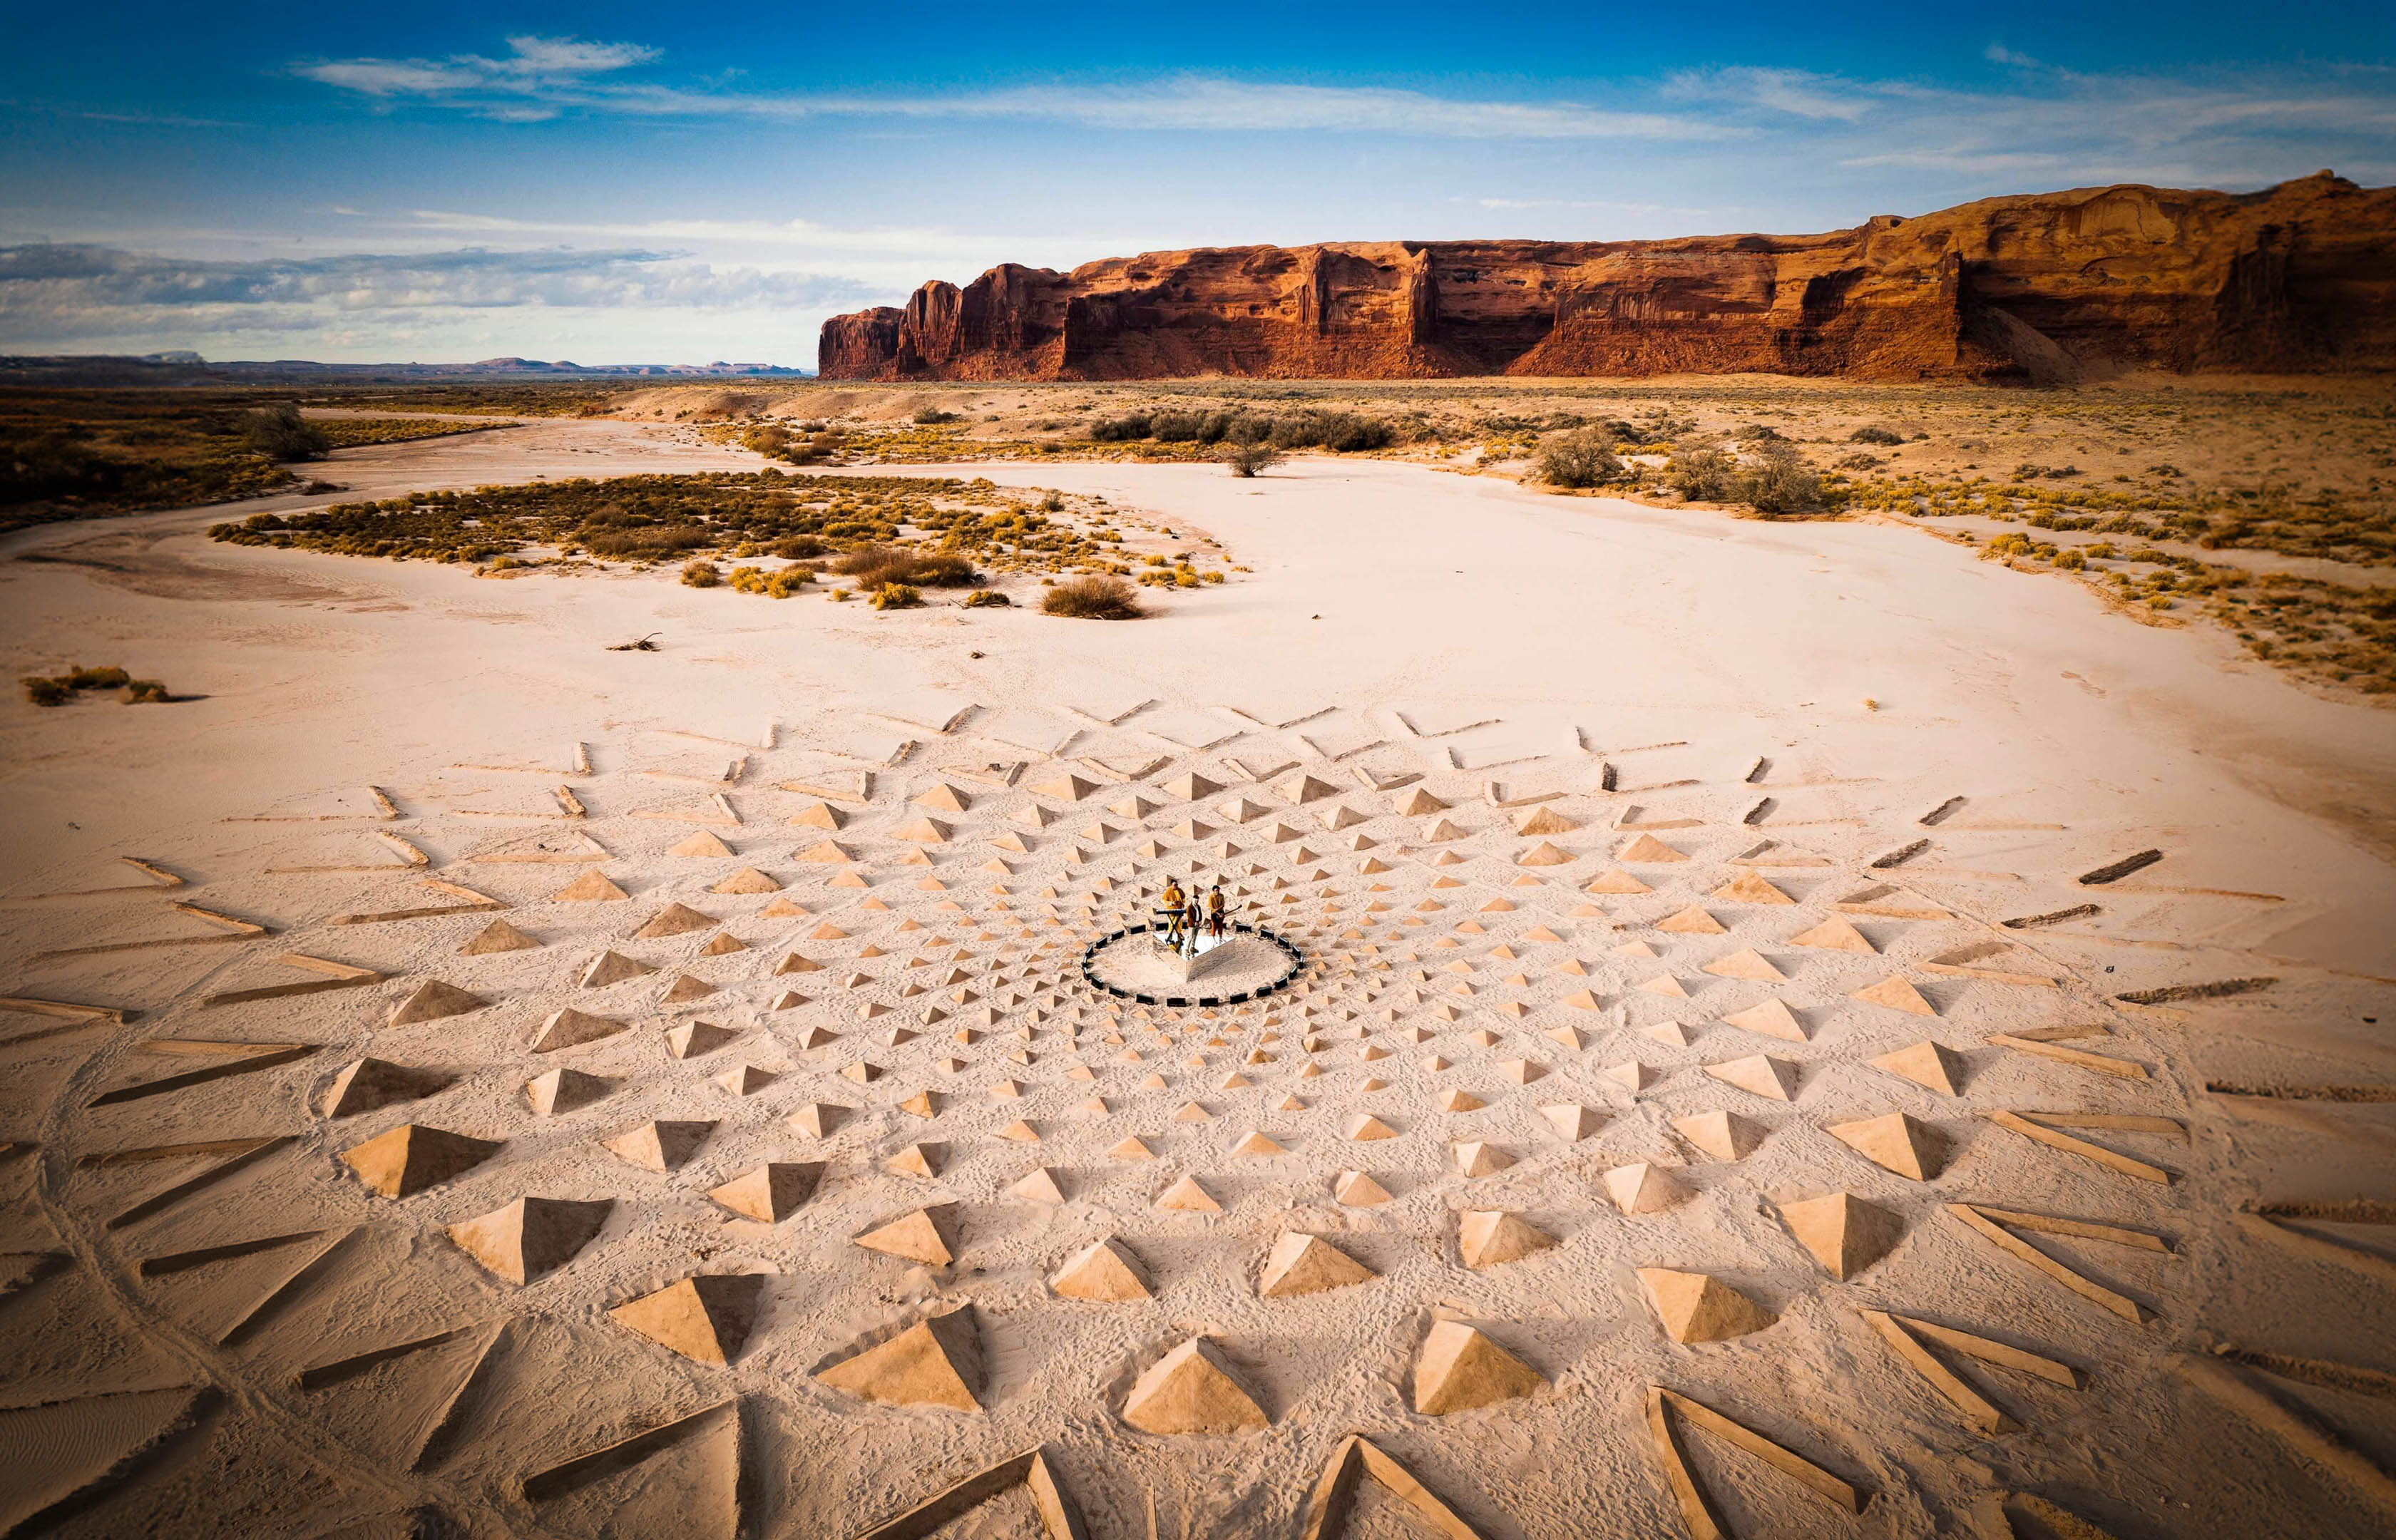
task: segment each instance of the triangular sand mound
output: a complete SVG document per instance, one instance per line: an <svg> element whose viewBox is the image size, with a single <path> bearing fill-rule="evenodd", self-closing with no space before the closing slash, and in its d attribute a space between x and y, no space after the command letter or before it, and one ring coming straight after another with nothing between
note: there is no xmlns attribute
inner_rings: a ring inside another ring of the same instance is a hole
<svg viewBox="0 0 2396 1540"><path fill-rule="evenodd" d="M1656 929L1673 934L1702 935L1725 934L1725 928L1700 906L1691 905L1656 923Z"/></svg>
<svg viewBox="0 0 2396 1540"><path fill-rule="evenodd" d="M546 1020L531 1044L534 1052L551 1052L580 1045L612 1036L626 1029L625 1023L567 1008L555 1012Z"/></svg>
<svg viewBox="0 0 2396 1540"><path fill-rule="evenodd" d="M780 891L782 884L773 878L752 867L745 867L708 888L710 893L721 895L760 895Z"/></svg>
<svg viewBox="0 0 2396 1540"><path fill-rule="evenodd" d="M1607 1170L1603 1179L1609 1196L1623 1214L1631 1215L1657 1212L1688 1198L1690 1191L1664 1168L1650 1162L1638 1162Z"/></svg>
<svg viewBox="0 0 2396 1540"><path fill-rule="evenodd" d="M1723 1109L1671 1119L1671 1126L1698 1149L1716 1161L1734 1162L1743 1159L1760 1144L1766 1131L1752 1122Z"/></svg>
<svg viewBox="0 0 2396 1540"><path fill-rule="evenodd" d="M1617 854L1617 859L1624 862L1645 864L1683 862L1688 858L1684 853L1657 840L1652 835L1643 833L1625 844Z"/></svg>
<svg viewBox="0 0 2396 1540"><path fill-rule="evenodd" d="M1484 1407L1533 1393L1546 1387L1546 1378L1477 1330L1461 1322L1445 1321L1435 1323L1426 1337L1415 1367L1414 1409L1421 1414L1441 1415Z"/></svg>
<svg viewBox="0 0 2396 1540"><path fill-rule="evenodd" d="M1285 1232L1278 1238L1267 1260L1258 1286L1258 1295L1269 1298L1291 1297L1370 1281L1379 1275L1321 1238L1298 1232Z"/></svg>
<svg viewBox="0 0 2396 1540"><path fill-rule="evenodd" d="M1903 1048L1872 1057L1870 1061L1873 1066L1943 1095L1955 1096L1961 1094L1955 1077L1955 1067L1951 1056L1940 1044L1925 1040Z"/></svg>
<svg viewBox="0 0 2396 1540"><path fill-rule="evenodd" d="M610 1317L636 1334L697 1361L722 1366L736 1357L752 1331L765 1279L757 1274L701 1275L691 1277L608 1310Z"/></svg>
<svg viewBox="0 0 2396 1540"><path fill-rule="evenodd" d="M1141 1262L1118 1240L1109 1237L1074 1255L1048 1281L1050 1289L1059 1296L1088 1301L1120 1302L1151 1297L1152 1290Z"/></svg>
<svg viewBox="0 0 2396 1540"><path fill-rule="evenodd" d="M628 893L593 868L584 872L572 883L553 895L552 901L570 902L598 902L620 900L629 897Z"/></svg>
<svg viewBox="0 0 2396 1540"><path fill-rule="evenodd" d="M930 1266L945 1266L955 1258L957 1244L955 1206L949 1203L914 1210L855 1238L854 1245Z"/></svg>
<svg viewBox="0 0 2396 1540"><path fill-rule="evenodd" d="M1357 1207L1373 1206L1391 1201L1391 1196L1385 1188L1368 1174L1353 1170L1341 1172L1334 1180L1335 1200L1345 1206Z"/></svg>
<svg viewBox="0 0 2396 1540"><path fill-rule="evenodd" d="M651 1121L604 1141L605 1148L632 1165L659 1173L674 1170L690 1159L716 1125L712 1122L676 1121Z"/></svg>
<svg viewBox="0 0 2396 1540"><path fill-rule="evenodd" d="M657 971L653 966L610 949L601 952L585 970L579 981L580 987L588 989L603 988L652 974Z"/></svg>
<svg viewBox="0 0 2396 1540"><path fill-rule="evenodd" d="M1723 1063L1705 1065L1704 1069L1709 1076L1760 1096L1777 1101L1790 1101L1797 1081L1797 1070L1795 1065L1763 1055L1756 1055Z"/></svg>
<svg viewBox="0 0 2396 1540"><path fill-rule="evenodd" d="M501 919L495 919L459 950L460 955L475 956L539 949L542 943Z"/></svg>
<svg viewBox="0 0 2396 1540"><path fill-rule="evenodd" d="M1851 993L1848 998L1918 1016L1935 1016L1937 1012L1911 983L1901 976L1893 975L1877 983Z"/></svg>
<svg viewBox="0 0 2396 1540"><path fill-rule="evenodd" d="M718 921L677 902L669 905L633 933L633 939L652 939L667 937L716 927Z"/></svg>
<svg viewBox="0 0 2396 1540"><path fill-rule="evenodd" d="M1726 1340L1771 1326L1778 1318L1739 1292L1707 1274L1647 1268L1637 1270L1666 1333L1673 1341L1685 1345Z"/></svg>
<svg viewBox="0 0 2396 1540"><path fill-rule="evenodd" d="M1781 1213L1793 1235L1825 1268L1841 1281L1848 1280L1889 1253L1903 1236L1903 1221L1897 1215L1842 1191L1823 1197L1781 1204Z"/></svg>
<svg viewBox="0 0 2396 1540"><path fill-rule="evenodd" d="M615 1089L617 1081L566 1067L549 1071L526 1083L525 1089L529 1105L538 1115L551 1116L567 1113L604 1098Z"/></svg>
<svg viewBox="0 0 2396 1540"><path fill-rule="evenodd" d="M1192 1175L1184 1175L1172 1183L1157 1199L1156 1207L1182 1212L1213 1214L1220 1212L1220 1205Z"/></svg>
<svg viewBox="0 0 2396 1540"><path fill-rule="evenodd" d="M340 1070L320 1099L319 1109L326 1118L341 1118L433 1095L451 1084L456 1077L441 1071L395 1064L366 1056Z"/></svg>
<svg viewBox="0 0 2396 1540"><path fill-rule="evenodd" d="M370 1188L388 1198L405 1198L434 1187L483 1162L501 1148L503 1141L487 1141L411 1122L341 1152L340 1157Z"/></svg>
<svg viewBox="0 0 2396 1540"><path fill-rule="evenodd" d="M1232 1435L1263 1429L1270 1421L1250 1392L1234 1378L1202 1339L1192 1338L1171 1350L1138 1376L1125 1401L1122 1414L1125 1423L1143 1431L1162 1435L1187 1434Z"/></svg>
<svg viewBox="0 0 2396 1540"><path fill-rule="evenodd" d="M1895 1112L1872 1119L1830 1124L1827 1131L1863 1156L1888 1170L1918 1182L1936 1178L1943 1160L1946 1140L1936 1131L1902 1112Z"/></svg>
<svg viewBox="0 0 2396 1540"><path fill-rule="evenodd" d="M1631 874L1617 869L1600 875L1586 885L1583 891L1594 894L1620 896L1633 896L1645 894L1653 891L1650 886Z"/></svg>
<svg viewBox="0 0 2396 1540"><path fill-rule="evenodd" d="M1870 954L1878 949L1843 915L1834 914L1821 923L1790 937L1790 945L1823 949L1833 949Z"/></svg>
<svg viewBox="0 0 2396 1540"><path fill-rule="evenodd" d="M393 1011L388 1024L396 1027L448 1017L482 1009L488 1002L480 997L438 979L431 979L420 985Z"/></svg>
<svg viewBox="0 0 2396 1540"><path fill-rule="evenodd" d="M1500 1211L1468 1211L1460 1216L1458 1237L1459 1255L1468 1267L1479 1268L1511 1261L1557 1245L1556 1238L1524 1221L1519 1215Z"/></svg>
<svg viewBox="0 0 2396 1540"><path fill-rule="evenodd" d="M723 1206L758 1222L770 1224L781 1221L805 1203L817 1189L824 1168L823 1162L766 1162L708 1190L711 1198Z"/></svg>
<svg viewBox="0 0 2396 1540"><path fill-rule="evenodd" d="M719 836L709 830L700 830L669 847L668 854L677 856L691 858L724 858L732 856L735 853Z"/></svg>
<svg viewBox="0 0 2396 1540"><path fill-rule="evenodd" d="M1807 1042L1803 1025L1785 1002L1776 996L1745 1010L1723 1016L1724 1023L1743 1030L1794 1042Z"/></svg>
<svg viewBox="0 0 2396 1540"><path fill-rule="evenodd" d="M691 1020L670 1029L665 1035L670 1053L678 1060L701 1056L738 1039L740 1034L738 1030L703 1020Z"/></svg>
<svg viewBox="0 0 2396 1540"><path fill-rule="evenodd" d="M602 1228L613 1206L611 1199L583 1201L525 1196L496 1211L448 1226L447 1233L457 1245L492 1273L519 1285L535 1281L570 1261Z"/></svg>
<svg viewBox="0 0 2396 1540"><path fill-rule="evenodd" d="M888 1340L815 1373L817 1380L869 1401L886 1405L930 1405L968 1412L980 1410L978 1394L984 1382L983 1357L970 1306L962 1306L926 1319Z"/></svg>
<svg viewBox="0 0 2396 1540"><path fill-rule="evenodd" d="M1732 953L1704 965L1702 971L1722 977L1761 982L1781 982L1788 976L1767 959L1750 949Z"/></svg>

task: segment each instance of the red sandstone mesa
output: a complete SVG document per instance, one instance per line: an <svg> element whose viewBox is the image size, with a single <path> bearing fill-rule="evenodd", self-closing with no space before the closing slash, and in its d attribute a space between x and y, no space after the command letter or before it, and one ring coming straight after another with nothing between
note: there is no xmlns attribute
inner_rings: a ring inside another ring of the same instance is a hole
<svg viewBox="0 0 2396 1540"><path fill-rule="evenodd" d="M1199 376L1393 378L1467 375L1617 376L1754 371L1872 379L2068 379L2113 367L2279 372L2396 367L2396 189L2366 190L2326 172L2249 195L2124 186L1983 200L1912 219L1882 215L1855 229L1803 236L1728 235L1641 242L1386 242L1175 251L1091 262L1068 273L1002 264L965 287L929 281L900 310L882 307L827 320L819 354L821 378L847 379L1118 379Z"/></svg>

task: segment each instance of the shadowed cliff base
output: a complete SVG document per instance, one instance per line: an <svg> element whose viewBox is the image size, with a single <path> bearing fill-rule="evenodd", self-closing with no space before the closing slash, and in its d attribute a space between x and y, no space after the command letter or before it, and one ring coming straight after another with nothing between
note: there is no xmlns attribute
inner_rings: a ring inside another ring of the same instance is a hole
<svg viewBox="0 0 2396 1540"><path fill-rule="evenodd" d="M1181 250L1092 262L1065 273L1003 263L965 286L928 281L899 309L882 307L831 318L820 334L819 374L833 379L1138 379L1216 375L1299 378L1428 378L1461 376L1613 377L1750 372L1882 380L2083 381L2125 368L2302 372L2396 366L2396 189L2369 190L2326 172L2245 195L2129 185L1984 200L1917 218L1878 216L1853 229L1809 235L1736 234L1642 242L1373 242Z"/></svg>

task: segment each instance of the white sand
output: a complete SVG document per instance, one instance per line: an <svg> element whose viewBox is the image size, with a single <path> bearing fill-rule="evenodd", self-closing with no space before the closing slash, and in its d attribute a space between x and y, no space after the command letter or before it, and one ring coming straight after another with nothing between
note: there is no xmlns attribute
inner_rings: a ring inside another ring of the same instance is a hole
<svg viewBox="0 0 2396 1540"><path fill-rule="evenodd" d="M2002 1494L2026 1487L2126 1533L2365 1533L2371 1509L2189 1392L2166 1355L2209 1339L2384 1368L2396 1307L2355 1274L2260 1246L2227 1218L2250 1197L2389 1197L2396 1135L2374 1107L2223 1101L2201 1084L2385 1082L2394 975L2396 715L2302 694L2208 630L2133 626L2074 584L2019 576L1891 524L1769 524L1571 498L1411 467L1309 459L1251 484L1200 467L974 465L963 473L1103 495L1218 538L1253 572L1126 626L941 607L910 614L678 588L667 574L478 580L463 570L212 546L193 531L246 507L27 532L6 541L0 604L17 670L115 661L206 697L164 708L8 709L0 886L21 895L126 882L123 855L187 875L191 902L274 925L271 940L33 962L33 951L206 929L142 895L12 906L9 991L130 1007L143 1019L12 1048L0 1133L46 1147L8 1164L7 1251L65 1249L73 1268L0 1307L12 1405L163 1384L226 1386L237 1401L66 1524L66 1533L311 1533L428 1503L494 1533L729 1533L732 1469L765 1533L845 1534L1014 1450L1047 1442L1096 1534L1135 1534L1152 1490L1165 1534L1281 1533L1338 1434L1365 1429L1493 1535L1671 1532L1638 1407L1651 1379L1716 1405L1880 1494L1859 1521L1693 1437L1696 1463L1739 1533L2003 1533ZM1053 768L977 794L924 889L885 834L941 766L1046 757L1152 758L1151 837L1242 793L1271 804L1224 867L1253 889L1321 869L1288 927L1318 957L1364 920L1380 949L1264 1025L1251 1008L1216 1050L1127 1031L1143 1062L1119 1063L1095 1012L1032 1020L1086 933L1037 958L1015 927L1052 928L1033 894L1157 867L1070 835L1123 791L1098 792L1013 861L1011 914L989 908L988 843ZM754 465L624 423L555 423L341 457L352 497L530 476ZM979 1415L875 1407L813 1385L805 1372L935 1293L975 1300L992 1368ZM2059 1355L2091 1374L2080 1393L1965 1370L2029 1429L1983 1444L1853 1314L1883 1306ZM1192 1331L1214 1331L1275 1423L1249 1440L1155 1439L1113 1417L1138 1370ZM2049 1248L2159 1312L2133 1329L2001 1256L1937 1207L1965 1198L2169 1234L2168 1259L2077 1241ZM698 1269L777 1272L758 1331L730 1368L702 1368L631 1336L601 1309ZM1437 1308L1467 1314L1556 1383L1529 1402L1439 1420L1404 1409L1415 1346ZM518 1291L464 1260L439 1228L527 1193L618 1201L604 1234L553 1276ZM332 914L442 901L404 873L269 876L264 868L371 860L376 827L427 849L435 874L506 899L541 950L459 959L489 915L328 928ZM297 1391L291 1374L370 1347L512 1317L451 1454L421 1477L398 1473L473 1345L446 1343L329 1391ZM575 785L628 902L546 903L580 867L467 865L465 853L537 824L462 810L544 810L553 784ZM790 856L826 832L780 825L807 800L774 784L920 740L845 831L888 911ZM408 1116L508 1146L455 1182L399 1203L366 1194L334 1155ZM1892 1258L1840 1286L1794 1246L1771 1204L1843 1187L1905 1214L1910 1237ZM1999 1109L2096 1109L2186 1119L2194 1142L2089 1135L2179 1174L2166 1188L2044 1150L1973 1115ZM1744 1162L1694 1165L1690 1205L1625 1221L1596 1181L1625 1160L1695 1161L1668 1119L1728 1107L1773 1130ZM1630 1273L1642 1265L1710 1269L1782 1314L1770 1331L1701 1350L1666 1343ZM106 1216L199 1165L74 1166L89 1151L284 1131L300 1137L197 1200L112 1231ZM208 1341L306 1255L273 1253L139 1281L134 1259L294 1230L365 1226L253 1339ZM158 1035L326 1044L304 1062L101 1109L90 1095L161 1070L130 1044ZM547 1013L570 1003L634 1028L561 1059L626 1082L582 1112L535 1120L516 1087L554 1062L523 1046ZM524 1475L734 1394L739 1417L572 1497L526 1504ZM1008 973L996 1030L957 1046L902 987L912 920L945 938L937 969ZM301 1100L361 1051L466 1077L442 1096L326 1125ZM729 862L665 856L695 825L631 817L705 792L642 773L708 774L752 742L770 720L777 747L749 750ZM1339 1236L1382 1280L1267 1308L1253 1281L1274 1235L1293 1226ZM1857 1161L1821 1125L1901 1109L1937 1124L1959 1152L1927 1188ZM844 1241L933 1195L963 1203L962 1268L929 1277ZM830 1158L819 1196L776 1228L729 1221L703 1191L762 1160ZM1857 917L1882 959L1789 947L1835 900L1883 878L1960 917L1940 924ZM1107 1308L1048 1298L1044 1272L1111 1232L1150 1266L1159 1299ZM1768 837L1834 864L1763 869L1799 906L1708 905L1727 936L1652 928L1741 870L1728 859ZM1483 1274L1455 1265L1453 1210L1518 1208L1565 1244ZM375 989L206 1011L198 995L274 982L282 949L390 973ZM1577 915L1631 806L1694 860L1636 870L1657 891ZM684 1172L639 1173L593 1142L654 1115L722 1121ZM1989 1033L2079 1023L2112 1031L2068 1044L2144 1063L2156 1079L2120 1082L1986 1044ZM1560 791L1571 865L1525 868L1487 782L1512 797ZM752 949L719 958L628 935L671 898L721 918ZM1928 1035L1964 1055L1963 1096L1937 1098L1863 1062ZM1335 831L1226 764L1321 773L1368 821ZM339 790L390 792L400 822L229 823ZM1355 768L1422 776L1465 834L1433 843ZM1765 1051L1802 1067L1793 1105L1732 1091L1699 1067ZM2307 1388L2314 1411L2384 1461L2396 1452L2384 1401ZM387 1007L433 976L499 1002L448 1021L386 1029ZM2163 1012L2114 1009L2111 994L2270 973L2271 989ZM705 888L743 863L765 869L815 915L779 922ZM1979 965L2058 976L2057 989L1938 975L1922 964L1992 936L2019 946ZM1716 1020L1775 991L1800 1009L1812 1041L1759 1040ZM667 1058L659 1029L695 1015L744 1029L704 1060ZM1933 1000L1936 1021L1846 1002L1894 971ZM1446 1141L1487 1137L1521 1163L1478 1182L1453 1175ZM952 1146L937 1184L885 1175L881 1161L918 1138ZM602 994L574 985L602 947L661 970ZM1158 1214L1150 1200L1186 1171L1222 1201L1221 1216ZM820 1148L779 1120L815 1100L861 1109ZM1334 1172L1371 1170L1399 1201L1353 1212L1327 1201ZM1553 1101L1599 1107L1605 1128L1565 1146L1535 1109ZM1774 989L1700 971L1751 947L1792 976ZM1034 1162L1064 1173L1063 1209L1001 1200ZM2077 874L2150 846L2166 859L2112 887L2081 888ZM686 970L725 988L691 1010L659 1011L657 990ZM591 776L511 775L454 764L565 762L590 744ZM1233 787L1192 808L1158 789L1192 766ZM2089 902L2098 916L2017 933L1986 923ZM779 1077L746 1099L707 1082L742 1061ZM1361 1146L1338 1136L1358 1109L1386 1117L1402 1137ZM1635 1056L1662 1074L1635 1100L1599 1071ZM1265 1162L1227 1153L1254 1126L1293 1150ZM927 1083L950 1098L934 1126L895 1108ZM1165 1159L1125 1165L1105 1152L1137 1133ZM1923 837L1933 847L1886 873L1864 864ZM1675 1017L1696 1041L1667 1048L1639 1030ZM1433 1097L1454 1083L1489 1106L1451 1115ZM1036 1147L994 1137L1017 1117L1043 1131ZM827 970L772 976L792 949ZM659 654L603 650L656 631ZM1693 1000L1640 991L1669 972Z"/></svg>

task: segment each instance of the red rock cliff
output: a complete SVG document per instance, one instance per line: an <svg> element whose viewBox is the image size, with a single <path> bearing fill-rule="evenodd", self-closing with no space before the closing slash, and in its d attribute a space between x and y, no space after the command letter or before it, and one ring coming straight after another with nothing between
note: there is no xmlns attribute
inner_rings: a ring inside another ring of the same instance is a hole
<svg viewBox="0 0 2396 1540"><path fill-rule="evenodd" d="M1214 375L1378 378L1463 375L1613 376L1755 371L1877 379L2065 378L2116 366L2275 371L2396 367L2396 189L2365 190L2325 172L2251 195L2123 186L1985 200L1914 219L1880 216L1855 229L1804 236L1729 235L1646 242L1398 242L1182 250L1091 262L1068 273L1003 264L965 285L927 282L906 303L832 318L823 327L818 368L825 379L1115 379Z"/></svg>

